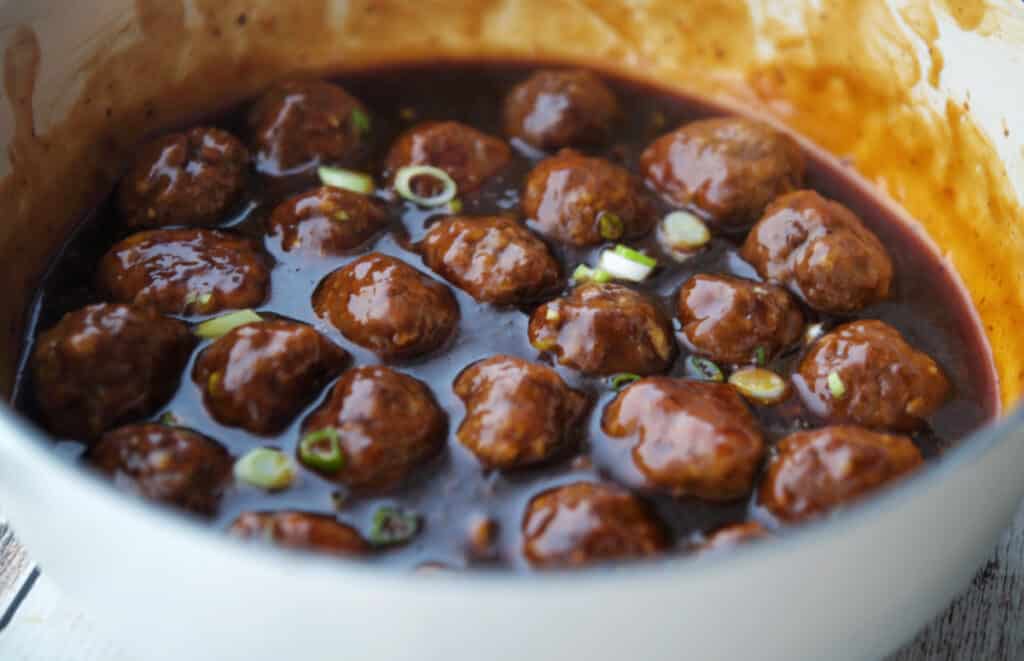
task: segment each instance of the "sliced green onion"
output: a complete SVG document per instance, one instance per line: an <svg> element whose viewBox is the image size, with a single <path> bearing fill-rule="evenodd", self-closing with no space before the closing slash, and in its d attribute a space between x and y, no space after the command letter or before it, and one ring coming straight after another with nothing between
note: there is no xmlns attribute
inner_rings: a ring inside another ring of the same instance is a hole
<svg viewBox="0 0 1024 661"><path fill-rule="evenodd" d="M731 375L728 382L738 390L745 397L759 404L766 405L776 404L785 399L788 393L788 387L786 381L776 373L766 369L754 367L740 369Z"/></svg>
<svg viewBox="0 0 1024 661"><path fill-rule="evenodd" d="M327 427L307 434L300 440L299 453L300 459L303 464L315 470L330 473L336 473L343 468L346 458L342 447L338 430L332 427Z"/></svg>
<svg viewBox="0 0 1024 661"><path fill-rule="evenodd" d="M463 203L460 199L456 198L450 201L449 205L449 211L454 214L460 214L463 208Z"/></svg>
<svg viewBox="0 0 1024 661"><path fill-rule="evenodd" d="M159 423L165 426L179 426L180 421L176 415L172 411L167 411L161 415L159 419Z"/></svg>
<svg viewBox="0 0 1024 661"><path fill-rule="evenodd" d="M764 366L767 361L767 352L764 346L759 346L755 348L753 356L755 364L759 366Z"/></svg>
<svg viewBox="0 0 1024 661"><path fill-rule="evenodd" d="M642 379L643 377L639 375L631 373L621 373L612 377L610 381L611 387L615 390L621 390L622 388Z"/></svg>
<svg viewBox="0 0 1024 661"><path fill-rule="evenodd" d="M601 268L593 269L584 264L580 264L573 272L572 279L578 283L592 281L598 283L605 283L611 281L611 274Z"/></svg>
<svg viewBox="0 0 1024 661"><path fill-rule="evenodd" d="M599 262L599 268L609 274L613 278L635 282L642 282L652 273L657 263L654 259L640 252L619 244L614 250L606 250L602 252Z"/></svg>
<svg viewBox="0 0 1024 661"><path fill-rule="evenodd" d="M837 399L841 399L845 397L846 393L846 387L838 372L830 372L827 377L827 386L832 396Z"/></svg>
<svg viewBox="0 0 1024 661"><path fill-rule="evenodd" d="M375 185L372 177L364 173L333 167L323 166L318 169L318 175L323 185L342 189L361 194L370 195L375 189Z"/></svg>
<svg viewBox="0 0 1024 661"><path fill-rule="evenodd" d="M245 309L205 321L194 328L194 334L205 339L218 339L236 328L247 324L260 322L264 321L257 313L250 309Z"/></svg>
<svg viewBox="0 0 1024 661"><path fill-rule="evenodd" d="M359 108L354 108L351 114L351 124L357 133L364 134L369 132L371 128L371 121L369 116L366 112Z"/></svg>
<svg viewBox="0 0 1024 661"><path fill-rule="evenodd" d="M720 368L711 360L698 356L690 355L686 360L684 364L686 374L691 378L705 381L718 382L720 383L724 381L724 375Z"/></svg>
<svg viewBox="0 0 1024 661"><path fill-rule="evenodd" d="M695 215L686 211L674 211L665 216L659 228L659 237L666 248L674 252L691 254L707 245L711 239L711 234L704 222Z"/></svg>
<svg viewBox="0 0 1024 661"><path fill-rule="evenodd" d="M391 546L405 543L415 536L420 527L420 517L415 512L394 506L381 506L374 512L368 537L369 542L377 546Z"/></svg>
<svg viewBox="0 0 1024 661"><path fill-rule="evenodd" d="M619 244L614 247L614 253L635 263L654 268L657 264L656 260L641 252L624 245Z"/></svg>
<svg viewBox="0 0 1024 661"><path fill-rule="evenodd" d="M432 207L444 205L454 199L458 191L456 182L447 172L437 167L426 165L413 165L400 168L396 174L394 184L395 189L403 198L425 207ZM419 177L429 177L442 184L442 190L435 195L427 197L416 194L411 187L412 181Z"/></svg>
<svg viewBox="0 0 1024 661"><path fill-rule="evenodd" d="M280 451L268 448L257 448L249 452L236 461L234 468L234 476L238 481L267 490L283 490L292 484L296 476L296 470L293 462L287 455Z"/></svg>
<svg viewBox="0 0 1024 661"><path fill-rule="evenodd" d="M616 240L622 237L624 233L624 223L618 215L610 212L601 212L598 216L599 230L601 237L607 240Z"/></svg>

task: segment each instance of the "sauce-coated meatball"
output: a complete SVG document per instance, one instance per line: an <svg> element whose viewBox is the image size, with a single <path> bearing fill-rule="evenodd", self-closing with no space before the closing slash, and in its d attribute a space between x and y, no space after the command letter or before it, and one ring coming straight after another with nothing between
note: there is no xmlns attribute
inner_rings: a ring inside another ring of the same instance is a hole
<svg viewBox="0 0 1024 661"><path fill-rule="evenodd" d="M194 344L194 338L183 323L162 317L154 309L112 304L97 304L69 313L56 325L38 338L31 360L32 376L36 399L49 428L55 433L84 440L93 439L116 424L149 414L173 396Z"/></svg>
<svg viewBox="0 0 1024 661"><path fill-rule="evenodd" d="M240 427L257 434L271 434L281 431L317 394L326 383L343 369L348 357L345 351L305 324L282 320L273 320L243 325L227 333L202 352L193 369L193 380L202 390L204 402L211 415L223 425Z"/></svg>
<svg viewBox="0 0 1024 661"><path fill-rule="evenodd" d="M454 217L443 220L431 227L422 245L422 250L426 264L437 273L467 292L478 301L496 304L516 304L538 299L560 285L559 265L543 242L515 220L501 216L488 217Z"/></svg>
<svg viewBox="0 0 1024 661"><path fill-rule="evenodd" d="M623 372L645 375L661 372L668 368L674 358L676 350L670 323L656 306L644 295L621 285L588 283L577 287L569 296L542 305L534 312L529 325L530 342L537 350L553 352L561 364L592 375L608 375Z"/></svg>
<svg viewBox="0 0 1024 661"><path fill-rule="evenodd" d="M88 461L117 484L146 498L172 505L204 515L216 514L224 490L230 480L233 461L228 451L217 442L199 433L187 429L156 424L143 424L123 427L104 434L87 455Z"/></svg>
<svg viewBox="0 0 1024 661"><path fill-rule="evenodd" d="M251 143L256 156L258 171L271 176L287 175L324 163L352 165L361 152L368 115L364 105L339 86L321 81L289 81L278 84L266 92L251 108L248 118Z"/></svg>
<svg viewBox="0 0 1024 661"><path fill-rule="evenodd" d="M831 314L847 314L888 297L893 276L893 265L883 245L855 214L840 204L826 199L814 191L805 190L788 194L776 200L749 234L740 252L765 280L785 286L814 309Z"/></svg>
<svg viewBox="0 0 1024 661"><path fill-rule="evenodd" d="M679 291L677 304L684 340L691 349L716 361L738 364L768 360L782 349L792 344L800 337L804 320L798 305L786 291L778 287L729 276L700 274L691 278Z"/></svg>
<svg viewBox="0 0 1024 661"><path fill-rule="evenodd" d="M604 562L656 555L668 547L668 541L664 527L645 503L628 491L612 485L579 482L549 490L537 496L529 503L523 519L523 552L530 564L539 568L575 567Z"/></svg>
<svg viewBox="0 0 1024 661"><path fill-rule="evenodd" d="M229 532L236 537L256 541L267 541L283 547L342 556L356 556L369 553L370 547L357 530L327 515L295 511L275 512L246 512L239 516L232 525Z"/></svg>
<svg viewBox="0 0 1024 661"><path fill-rule="evenodd" d="M723 527L710 534L698 550L704 552L729 550L744 544L766 538L769 533L761 524L755 521L749 521L744 523L734 524Z"/></svg>
<svg viewBox="0 0 1024 661"><path fill-rule="evenodd" d="M446 286L430 278L398 259L378 253L371 253L335 272L326 278L314 295L314 307L318 315L330 321L346 338L386 358L395 359L412 358L438 349L453 335L459 320L459 309L454 297Z"/></svg>
<svg viewBox="0 0 1024 661"><path fill-rule="evenodd" d="M641 236L650 231L656 219L654 210L639 180L623 168L604 159L588 157L565 148L557 154L540 162L526 177L521 203L524 212L538 232L552 239L575 246L593 246L603 242Z"/></svg>
<svg viewBox="0 0 1024 661"><path fill-rule="evenodd" d="M352 488L379 491L397 486L419 466L438 454L444 447L447 429L447 419L428 387L419 380L386 367L373 366L348 370L335 385L328 400L308 417L303 424L303 434L334 430L345 459L340 470L324 475Z"/></svg>
<svg viewBox="0 0 1024 661"><path fill-rule="evenodd" d="M911 347L897 330L881 321L867 320L846 324L825 335L815 343L800 364L793 380L807 407L820 418L832 423L849 422L869 427L902 430L914 430L943 404L950 390L950 384L940 368L929 356Z"/></svg>
<svg viewBox="0 0 1024 661"><path fill-rule="evenodd" d="M116 244L100 261L96 278L97 288L113 301L153 306L163 313L185 315L212 314L222 310L257 307L266 300L270 286L270 269L267 258L251 240L213 230L180 229L176 230L155 230L138 233Z"/></svg>
<svg viewBox="0 0 1024 661"><path fill-rule="evenodd" d="M757 221L767 205L778 196L799 188L803 182L805 165L801 149L793 139L765 124L741 118L714 118L689 123L659 138L646 149L641 158L641 168L649 183L671 204L694 209L722 230L737 231L745 229Z"/></svg>
<svg viewBox="0 0 1024 661"><path fill-rule="evenodd" d="M458 440L472 452L485 467L501 469L519 468L543 462L566 452L575 444L588 402L584 394L568 387L555 371L548 367L510 356L500 355L474 364L462 372L454 382L453 389L466 405L466 416L457 433Z"/></svg>
<svg viewBox="0 0 1024 661"><path fill-rule="evenodd" d="M370 197L342 189L331 187L321 187L287 199L275 209L268 222L268 234L279 242L283 251L319 256L344 254L359 248L384 228L387 222L387 216L383 209Z"/></svg>
<svg viewBox="0 0 1024 661"><path fill-rule="evenodd" d="M140 151L133 166L120 185L118 203L125 226L136 228L187 225L209 226L222 222L238 200L246 185L250 157L244 145L229 133L213 128L196 128L185 132L168 135L144 146Z"/></svg>
<svg viewBox="0 0 1024 661"><path fill-rule="evenodd" d="M619 112L618 103L614 94L595 73L583 70L540 70L513 88L506 98L503 109L505 132L509 137L516 137L539 149L549 150L569 146L599 143L607 138L612 124Z"/></svg>
<svg viewBox="0 0 1024 661"><path fill-rule="evenodd" d="M624 479L646 489L661 491L677 496L693 496L714 501L727 501L741 498L750 492L765 449L764 441L756 420L734 388L729 385L664 377L653 377L636 382L621 392L605 411L602 422L603 430L615 441L629 444L631 465L611 467Z"/></svg>
<svg viewBox="0 0 1024 661"><path fill-rule="evenodd" d="M474 191L508 164L511 158L511 151L504 141L461 123L448 121L444 122L425 122L412 127L397 138L387 156L386 169L392 182L398 170L408 165L428 165L442 169L455 181L460 195ZM435 181L422 178L414 178L411 183L412 190L418 195L429 196L438 194Z"/></svg>
<svg viewBox="0 0 1024 661"><path fill-rule="evenodd" d="M850 502L915 469L922 464L922 456L910 439L904 436L878 433L852 426L836 426L791 434L777 445L777 454L769 464L760 491L760 502L778 518L788 521L796 521L826 512L842 504Z"/></svg>

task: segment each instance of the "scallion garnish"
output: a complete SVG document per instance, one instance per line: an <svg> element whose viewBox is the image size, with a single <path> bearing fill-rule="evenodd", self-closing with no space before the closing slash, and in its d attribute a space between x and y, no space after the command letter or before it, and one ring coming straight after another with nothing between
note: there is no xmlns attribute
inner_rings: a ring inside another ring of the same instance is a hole
<svg viewBox="0 0 1024 661"><path fill-rule="evenodd" d="M414 512L395 506L381 506L374 512L368 537L369 542L377 546L391 546L405 543L414 537L420 528L420 516Z"/></svg>
<svg viewBox="0 0 1024 661"><path fill-rule="evenodd" d="M611 378L610 383L611 387L615 390L619 390L643 378L639 375L631 373L621 373L616 375Z"/></svg>
<svg viewBox="0 0 1024 661"><path fill-rule="evenodd" d="M194 334L205 339L218 339L236 328L247 324L260 322L264 321L257 313L250 309L245 309L205 321L194 328Z"/></svg>
<svg viewBox="0 0 1024 661"><path fill-rule="evenodd" d="M827 386L832 396L837 399L842 399L846 394L846 387L838 372L830 372L827 377Z"/></svg>
<svg viewBox="0 0 1024 661"><path fill-rule="evenodd" d="M753 355L755 364L759 366L764 366L767 361L767 352L764 346L759 346L755 348Z"/></svg>
<svg viewBox="0 0 1024 661"><path fill-rule="evenodd" d="M699 380L715 382L724 382L724 376L720 368L712 361L702 357L691 355L686 360L684 364L686 374L691 378Z"/></svg>
<svg viewBox="0 0 1024 661"><path fill-rule="evenodd" d="M299 456L302 463L315 470L328 473L336 473L343 468L345 461L345 455L342 447L338 430L332 427L327 427L307 434L301 439L299 447Z"/></svg>
<svg viewBox="0 0 1024 661"><path fill-rule="evenodd" d="M159 421L160 424L166 426L178 426L180 421L176 415L172 411L167 411L160 416Z"/></svg>
<svg viewBox="0 0 1024 661"><path fill-rule="evenodd" d="M733 373L728 380L729 384L736 388L744 397L762 405L772 405L778 403L784 399L788 393L788 387L785 380L777 374L764 368L748 367L739 370Z"/></svg>
<svg viewBox="0 0 1024 661"><path fill-rule="evenodd" d="M613 278L635 282L641 282L652 273L657 263L654 259L641 252L620 244L612 250L606 250L602 252L599 262L599 268L610 274Z"/></svg>
<svg viewBox="0 0 1024 661"><path fill-rule="evenodd" d="M257 448L249 452L236 461L234 468L234 475L237 480L266 490L282 490L291 485L296 475L295 467L292 461L287 455L280 451L268 448Z"/></svg>
<svg viewBox="0 0 1024 661"><path fill-rule="evenodd" d="M605 283L611 281L611 275L606 271L600 268L593 269L584 264L580 264L573 272L572 278L575 282L580 283L591 281L599 283Z"/></svg>
<svg viewBox="0 0 1024 661"><path fill-rule="evenodd" d="M675 254L689 256L709 243L711 239L711 234L702 220L693 214L685 211L673 211L666 216L659 227L659 237L664 247Z"/></svg>
<svg viewBox="0 0 1024 661"><path fill-rule="evenodd" d="M366 112L359 108L354 108L351 114L351 125L357 133L364 134L369 132L371 127L371 121L369 116Z"/></svg>
<svg viewBox="0 0 1024 661"><path fill-rule="evenodd" d="M618 215L610 212L601 212L598 216L599 230L601 237L608 241L620 239L624 233L624 223Z"/></svg>
<svg viewBox="0 0 1024 661"><path fill-rule="evenodd" d="M394 183L395 190L404 198L425 207L434 207L446 204L453 200L458 192L456 183L448 173L440 168L427 165L413 165L400 168L396 173ZM433 196L420 196L412 190L413 180L421 177L429 178L441 184L441 191Z"/></svg>
<svg viewBox="0 0 1024 661"><path fill-rule="evenodd" d="M373 178L367 174L335 167L323 166L318 169L318 176L323 185L338 188L365 195L373 193L375 189Z"/></svg>
<svg viewBox="0 0 1024 661"><path fill-rule="evenodd" d="M449 211L454 214L460 214L463 208L463 203L460 199L456 198L450 201L449 205Z"/></svg>

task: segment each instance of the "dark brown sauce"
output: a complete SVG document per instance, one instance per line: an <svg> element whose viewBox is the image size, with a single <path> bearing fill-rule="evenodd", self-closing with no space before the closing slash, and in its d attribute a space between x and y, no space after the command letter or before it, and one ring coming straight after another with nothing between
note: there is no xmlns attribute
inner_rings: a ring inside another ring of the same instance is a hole
<svg viewBox="0 0 1024 661"><path fill-rule="evenodd" d="M297 509L338 514L340 519L365 531L376 506L397 502L423 515L425 527L409 546L372 556L372 561L410 568L430 561L461 568L468 564L526 566L520 554L522 513L530 497L554 485L605 475L603 467L615 459L603 449L600 413L614 395L606 379L586 378L566 368L556 368L568 383L592 394L596 401L589 422L589 444L574 457L544 468L508 474L482 471L474 457L453 438L464 409L450 387L457 374L472 362L499 353L538 359L526 336L529 310L491 308L452 286L463 315L457 338L442 353L395 366L427 382L449 416L449 450L388 497L350 497L337 507L338 486L304 469L292 488L274 495L243 486L229 490L213 525L225 529L242 511ZM893 259L896 273L892 299L849 318L882 319L900 330L912 345L934 357L955 387L951 398L914 439L926 457L935 457L995 416L998 409L996 380L979 323L955 277L921 237L873 197L865 195L850 173L810 154L807 186L850 207L879 235ZM371 154L362 168L380 178L385 152L396 135L414 122L433 119L457 120L501 136L500 103L508 89L530 72L526 66L489 63L479 66L428 65L355 74L337 81L369 107L373 118ZM126 235L110 199L89 214L54 261L37 298L25 349L39 331L53 326L66 312L99 300L91 285L96 263L113 243ZM587 152L608 158L636 171L640 153L655 137L686 121L722 113L715 105L614 78L610 82L627 109L612 143ZM350 342L314 314L310 298L322 278L356 257L305 259L264 242L276 260L271 297L261 309L308 323L351 352L356 366L381 362L372 353ZM151 419L172 411L181 423L217 439L238 456L257 446L272 446L294 454L301 422L321 398L274 439L219 425L205 412L199 391L189 378L191 362L174 399ZM640 287L657 298L668 316L674 318L673 298L681 283L695 273L726 273L755 278L754 270L739 258L735 241L717 237L708 251L679 266L663 255L653 235L635 243L669 266ZM725 505L658 497L652 499L682 549L694 536L727 523L766 517L751 501ZM480 190L463 198L465 215L516 212L522 180L540 155L517 145L515 162ZM430 221L443 215L391 200L392 228L359 254L374 250L398 257L426 273L431 273L410 246L421 239ZM223 226L264 241L264 220L287 193L311 188L318 182L312 176L296 178L273 190L254 179L246 200ZM492 517L500 524L498 560L470 562L466 551L469 526L480 514ZM782 407L756 409L766 437L773 442L793 430L811 424L796 399ZM598 250L576 250L550 244L568 273L580 262L595 263ZM16 406L34 418L36 410L23 368L16 389ZM243 136L244 109L212 119L214 124ZM801 354L797 349L776 359L769 367L788 376ZM66 440L59 446L76 459L85 446ZM810 321L820 320L831 326L848 318L828 318L805 309ZM683 350L670 374L682 375Z"/></svg>

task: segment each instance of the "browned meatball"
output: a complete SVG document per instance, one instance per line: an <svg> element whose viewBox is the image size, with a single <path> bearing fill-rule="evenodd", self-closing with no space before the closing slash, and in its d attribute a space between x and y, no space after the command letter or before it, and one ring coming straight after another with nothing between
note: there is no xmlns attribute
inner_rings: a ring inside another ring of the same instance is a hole
<svg viewBox="0 0 1024 661"><path fill-rule="evenodd" d="M719 529L707 537L704 543L700 546L699 551L705 552L732 549L738 546L762 539L768 536L768 531L759 523L755 521L750 521L744 523L729 525Z"/></svg>
<svg viewBox="0 0 1024 661"><path fill-rule="evenodd" d="M466 406L466 416L457 433L458 440L475 454L478 460L487 468L508 469L524 467L543 462L566 452L576 441L588 401L584 394L567 386L555 371L548 367L505 355L499 355L474 364L462 372L454 382L453 389Z"/></svg>
<svg viewBox="0 0 1024 661"><path fill-rule="evenodd" d="M371 547L355 529L327 515L295 511L275 512L246 512L239 516L232 525L229 532L236 537L258 541L268 541L283 547L342 556L356 556L368 553Z"/></svg>
<svg viewBox="0 0 1024 661"><path fill-rule="evenodd" d="M827 200L814 191L805 190L785 195L774 202L747 237L741 252L743 258L756 268L763 279L786 287L813 308L826 313L843 314L853 312L888 297L893 275L893 265L883 245L855 214L839 203Z"/></svg>
<svg viewBox="0 0 1024 661"><path fill-rule="evenodd" d="M656 219L654 210L639 180L623 168L600 158L591 158L565 148L554 156L543 160L527 176L521 202L523 210L538 231L552 239L575 246L591 246L607 241L641 236L650 231Z"/></svg>
<svg viewBox="0 0 1024 661"><path fill-rule="evenodd" d="M419 466L439 453L444 447L447 430L447 419L428 387L419 380L386 367L372 366L347 371L333 388L330 398L307 418L303 425L303 434L329 429L335 432L345 459L340 471L325 475L354 489L381 491L397 486Z"/></svg>
<svg viewBox="0 0 1024 661"><path fill-rule="evenodd" d="M619 112L617 98L596 74L584 70L540 70L511 90L504 103L504 122L506 135L516 137L539 149L555 149L568 146L598 143L606 139L612 124Z"/></svg>
<svg viewBox="0 0 1024 661"><path fill-rule="evenodd" d="M656 555L668 547L668 539L663 526L644 502L627 491L613 485L579 482L546 491L537 496L529 503L522 522L523 538L523 553L532 566L540 568L576 567L590 564Z"/></svg>
<svg viewBox="0 0 1024 661"><path fill-rule="evenodd" d="M668 368L677 352L670 323L655 305L643 294L620 285L588 283L575 288L569 296L542 305L534 312L529 325L530 342L537 350L554 352L561 364L592 375L609 375L622 372L644 375L658 373Z"/></svg>
<svg viewBox="0 0 1024 661"><path fill-rule="evenodd" d="M763 123L741 118L714 118L689 123L659 138L644 151L641 160L641 169L648 182L671 204L695 209L724 231L743 230L756 222L767 205L778 196L801 187L804 177L804 157L798 144L790 137Z"/></svg>
<svg viewBox="0 0 1024 661"><path fill-rule="evenodd" d="M842 504L850 502L915 469L922 464L921 453L908 437L879 433L852 426L836 426L791 434L777 445L777 454L769 464L760 491L760 502L778 518L788 521L796 521L826 512Z"/></svg>
<svg viewBox="0 0 1024 661"><path fill-rule="evenodd" d="M192 378L202 391L204 402L211 415L221 424L243 428L257 434L271 434L281 431L316 395L325 384L343 369L348 357L345 351L305 324L282 320L275 320L243 325L229 332L203 351L194 367Z"/></svg>
<svg viewBox="0 0 1024 661"><path fill-rule="evenodd" d="M277 207L268 221L268 234L280 241L281 248L286 252L297 252L316 255L337 255L352 251L360 247L385 227L387 216L382 208L368 196L333 187L321 187L288 199Z"/></svg>
<svg viewBox="0 0 1024 661"><path fill-rule="evenodd" d="M351 165L359 157L369 116L361 102L336 85L321 81L287 81L274 86L261 97L250 110L248 122L252 145L257 157L257 167L262 173L273 176L286 175L325 163Z"/></svg>
<svg viewBox="0 0 1024 661"><path fill-rule="evenodd" d="M154 424L143 424L123 427L104 434L100 440L88 453L88 461L122 488L126 488L146 498L172 505L204 515L216 514L224 490L230 479L233 463L232 457L222 445L204 435L187 429Z"/></svg>
<svg viewBox="0 0 1024 661"><path fill-rule="evenodd" d="M950 390L950 384L940 368L929 356L911 347L897 330L881 321L867 320L846 324L825 335L814 344L799 366L794 381L807 407L817 416L830 422L849 422L869 427L902 430L914 430L943 404Z"/></svg>
<svg viewBox="0 0 1024 661"><path fill-rule="evenodd" d="M93 439L116 424L149 414L169 399L177 389L181 374L194 346L194 338L183 323L162 317L154 309L112 304L97 304L69 313L56 325L38 338L31 358L32 376L36 399L49 428L57 434L86 440Z"/></svg>
<svg viewBox="0 0 1024 661"><path fill-rule="evenodd" d="M804 319L798 305L786 291L777 287L730 276L699 274L690 279L678 293L678 313L686 343L691 349L716 361L737 364L768 360L782 349L792 344L800 337Z"/></svg>
<svg viewBox="0 0 1024 661"><path fill-rule="evenodd" d="M378 253L371 253L331 274L316 291L313 301L317 314L328 320L350 340L388 359L412 358L438 349L453 335L459 320L458 305L449 289L398 259Z"/></svg>
<svg viewBox="0 0 1024 661"><path fill-rule="evenodd" d="M270 286L270 267L266 257L252 241L214 230L180 229L140 232L118 243L104 256L99 265L96 280L98 290L111 299L120 302L150 305L164 313L185 315L212 314L222 310L256 307L266 300Z"/></svg>
<svg viewBox="0 0 1024 661"><path fill-rule="evenodd" d="M193 225L208 226L220 223L238 200L245 187L249 163L249 154L243 144L227 132L211 128L195 128L190 131L168 135L142 147L133 166L120 184L118 202L124 222L129 227L162 227L172 225Z"/></svg>
<svg viewBox="0 0 1024 661"><path fill-rule="evenodd" d="M514 304L534 300L557 288L560 283L559 265L543 242L515 220L501 216L487 217L452 217L435 224L427 234L422 247L425 262L433 270L480 301L498 304Z"/></svg>
<svg viewBox="0 0 1024 661"><path fill-rule="evenodd" d="M643 488L666 492L675 496L693 496L714 501L729 501L743 497L749 493L765 450L765 444L756 420L734 388L725 384L694 381L664 377L653 377L636 382L621 392L605 411L602 422L603 431L611 437L630 443L632 467L614 467Z"/></svg>
<svg viewBox="0 0 1024 661"><path fill-rule="evenodd" d="M397 138L387 156L386 169L392 182L398 170L408 165L428 165L442 169L450 175L457 185L459 194L472 192L481 186L485 180L496 174L508 164L511 158L511 151L504 141L457 122L424 122L412 127ZM411 183L412 190L418 195L429 196L439 194L436 182L423 178L414 178Z"/></svg>

